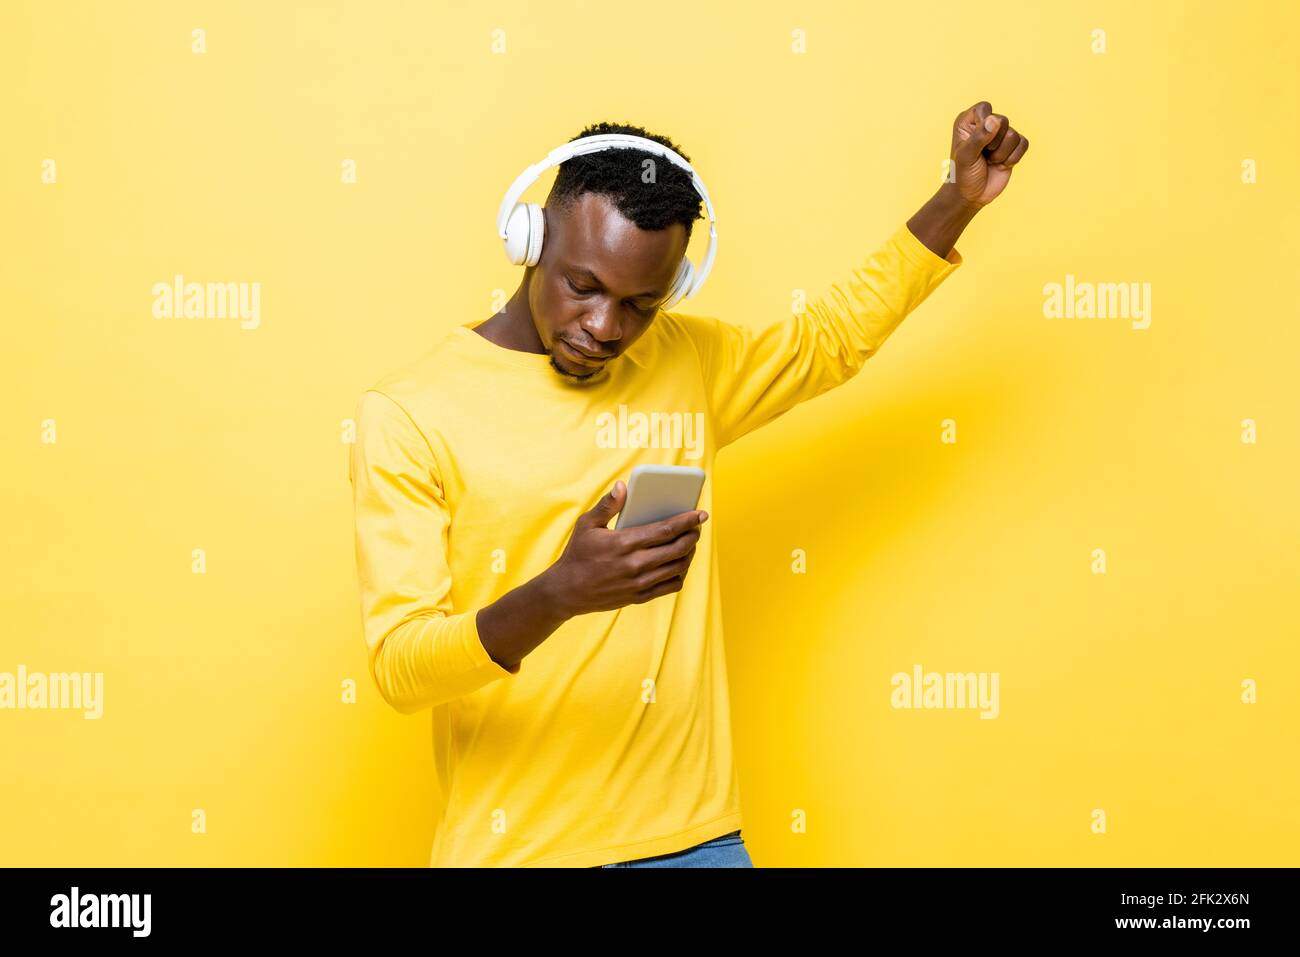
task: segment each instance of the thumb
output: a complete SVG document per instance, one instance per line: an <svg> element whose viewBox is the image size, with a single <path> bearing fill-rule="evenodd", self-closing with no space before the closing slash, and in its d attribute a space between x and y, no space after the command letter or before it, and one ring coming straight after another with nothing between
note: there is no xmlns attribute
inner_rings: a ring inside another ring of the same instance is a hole
<svg viewBox="0 0 1300 957"><path fill-rule="evenodd" d="M976 159L980 154L999 134L1005 121L999 116L990 114L982 118L977 118L976 123L973 128L967 129L968 137L962 141L957 150L958 158L966 162L970 162Z"/></svg>
<svg viewBox="0 0 1300 957"><path fill-rule="evenodd" d="M620 479L612 489L599 500L594 507L582 516L591 527L603 527L621 510L626 496L626 486Z"/></svg>

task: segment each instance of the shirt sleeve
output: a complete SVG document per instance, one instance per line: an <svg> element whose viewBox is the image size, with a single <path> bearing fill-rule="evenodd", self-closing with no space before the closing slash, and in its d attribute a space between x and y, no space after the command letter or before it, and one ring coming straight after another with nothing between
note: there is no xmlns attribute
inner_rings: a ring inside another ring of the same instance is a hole
<svg viewBox="0 0 1300 957"><path fill-rule="evenodd" d="M494 680L516 674L520 665L509 671L488 655L477 629L477 609L455 612L450 604L451 578L446 551L450 516L432 453L426 440L404 409L382 391L366 390L359 399L356 416L356 438L350 453L349 474L354 500L356 552L364 636L371 675L384 699L401 714L415 713L471 692Z"/></svg>
<svg viewBox="0 0 1300 957"><path fill-rule="evenodd" d="M689 324L699 348L715 431L716 448L721 448L795 406L851 379L912 310L963 262L955 247L945 259L932 252L903 225L875 252L805 311L758 330L714 319L693 318Z"/></svg>

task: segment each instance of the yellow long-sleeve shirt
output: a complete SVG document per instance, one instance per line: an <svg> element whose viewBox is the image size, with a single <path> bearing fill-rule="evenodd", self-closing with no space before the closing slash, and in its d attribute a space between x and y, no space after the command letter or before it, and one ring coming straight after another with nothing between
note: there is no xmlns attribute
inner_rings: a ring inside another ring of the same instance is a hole
<svg viewBox="0 0 1300 957"><path fill-rule="evenodd" d="M705 523L682 590L645 603L571 618L510 672L487 655L477 632L476 611L542 572L560 557L578 516L641 463L695 465L707 471L699 508L713 513L712 468L716 451L795 406L851 379L907 315L962 262L956 250L941 259L901 226L887 242L809 309L756 331L710 318L661 311L636 343L609 365L604 383L574 384L552 369L546 355L507 350L465 326L453 327L428 353L375 383L359 400L351 462L362 617L371 674L385 700L402 713L430 712L441 802L430 866L592 866L679 851L742 827L739 783L732 747L714 523Z"/></svg>

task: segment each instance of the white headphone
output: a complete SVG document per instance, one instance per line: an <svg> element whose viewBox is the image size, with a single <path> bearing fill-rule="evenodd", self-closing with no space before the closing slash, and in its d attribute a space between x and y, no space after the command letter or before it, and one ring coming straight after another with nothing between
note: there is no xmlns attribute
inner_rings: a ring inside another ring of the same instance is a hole
<svg viewBox="0 0 1300 957"><path fill-rule="evenodd" d="M524 170L508 190L500 206L497 218L497 232L504 241L507 257L513 265L535 266L540 259L545 231L542 209L538 204L518 202L523 193L549 167L556 166L574 156L614 148L634 148L663 156L689 173L694 187L704 201L709 221L709 238L707 250L698 274L688 257L684 255L668 297L660 308L666 310L697 293L709 274L716 254L717 240L716 219L710 199L702 181L687 161L674 151L654 140L627 134L601 134L579 138L553 150L542 160Z"/></svg>

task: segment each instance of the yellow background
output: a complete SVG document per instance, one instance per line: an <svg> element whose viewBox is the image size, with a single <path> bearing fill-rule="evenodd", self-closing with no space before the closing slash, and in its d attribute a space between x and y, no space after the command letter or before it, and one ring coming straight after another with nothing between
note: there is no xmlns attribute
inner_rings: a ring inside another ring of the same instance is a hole
<svg viewBox="0 0 1300 957"><path fill-rule="evenodd" d="M1296 14L1281 3L892 4L316 3L6 3L0 33L0 82L10 103L0 157L4 528L0 670L104 671L105 713L1 711L0 864L425 865L433 832L428 717L402 717L383 704L366 675L355 575L344 421L362 389L455 325L491 315L494 293L519 283L492 229L497 203L517 172L594 121L632 122L674 138L703 174L719 213L720 257L704 293L680 308L758 327L788 315L794 288L816 295L858 263L935 190L955 113L984 97L1034 144L1006 191L957 244L966 262L849 385L800 407L722 454L713 479L746 838L757 865L1295 865L1300 844L1296 584L1300 567L1297 262ZM891 709L889 677L912 669L999 672L1002 715ZM153 283L186 280L261 282L262 326L151 317ZM1152 283L1152 324L1043 318L1043 285L1077 280ZM207 550L207 574L191 574L191 549ZM1258 444L1242 444L1242 419L1257 420ZM1108 574L1091 573L1092 549L1106 549ZM41 421L57 420L57 444L41 444ZM1244 678L1258 681L1258 704L1241 703ZM358 704L340 702L345 678L359 683ZM1107 834L1090 832L1092 809L1107 811ZM57 184L40 183L42 160L57 161ZM207 811L207 833L191 833L192 809ZM946 418L957 421L957 444L939 442ZM341 183L343 160L356 160L358 183ZM796 548L808 552L808 573L791 574ZM1245 158L1257 161L1258 183L1240 181ZM207 53L191 52L193 29L206 29ZM551 175L524 197L541 202Z"/></svg>

